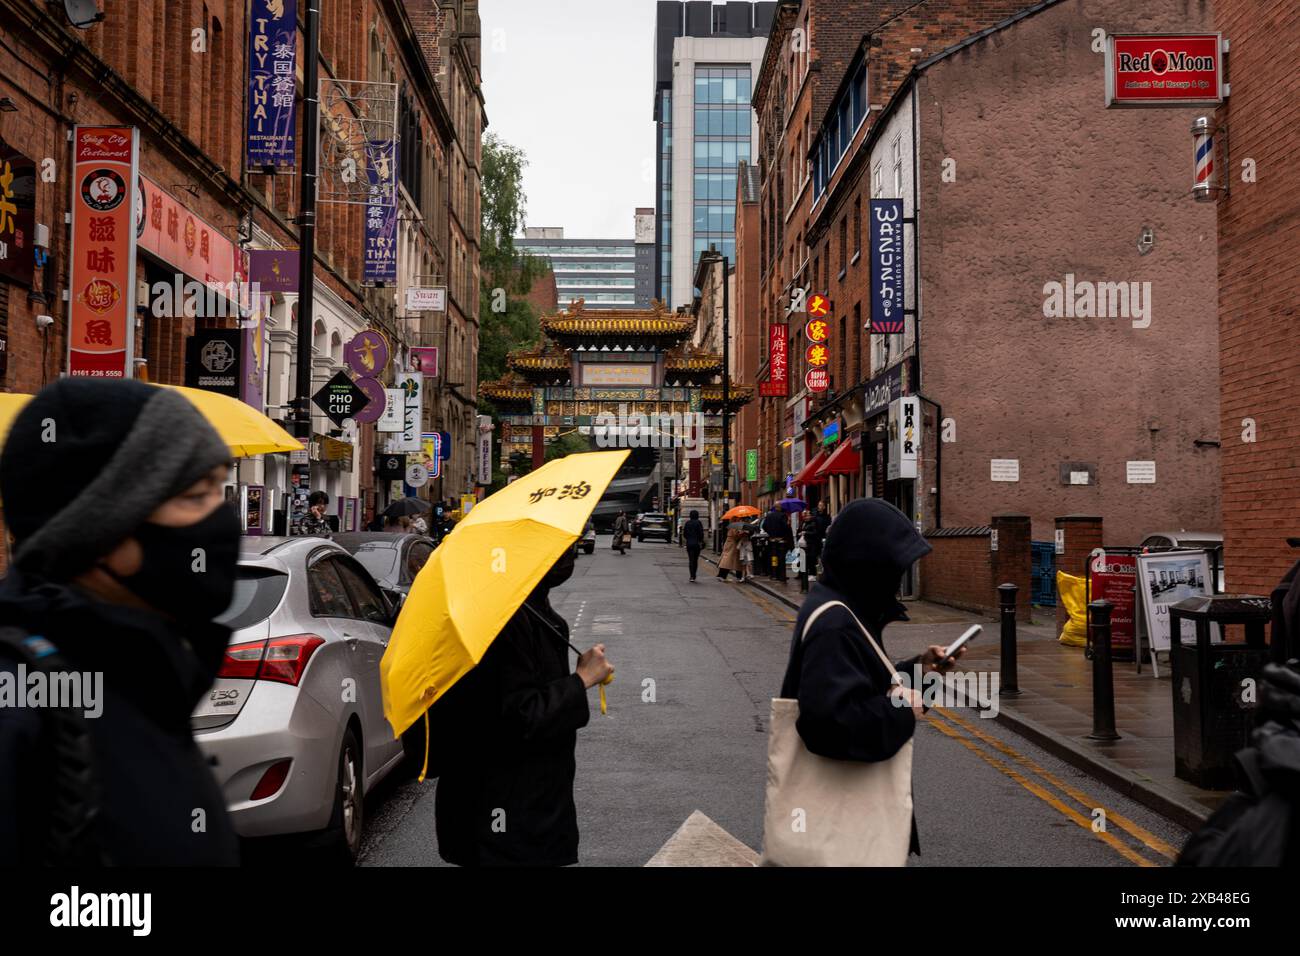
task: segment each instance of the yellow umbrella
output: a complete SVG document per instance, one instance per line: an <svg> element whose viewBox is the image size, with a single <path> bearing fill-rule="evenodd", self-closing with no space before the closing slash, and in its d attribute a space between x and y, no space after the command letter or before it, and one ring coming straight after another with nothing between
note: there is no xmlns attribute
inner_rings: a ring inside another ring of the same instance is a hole
<svg viewBox="0 0 1300 956"><path fill-rule="evenodd" d="M216 430L230 447L232 455L236 457L248 457L266 453L302 450L303 445L275 422L246 403L235 398L206 390L178 386L162 385L180 393L192 403Z"/></svg>
<svg viewBox="0 0 1300 956"><path fill-rule="evenodd" d="M11 426L24 405L33 397L27 394L6 392L0 394L0 448L2 448Z"/></svg>
<svg viewBox="0 0 1300 956"><path fill-rule="evenodd" d="M551 461L475 505L435 551L417 575L397 621L381 663L384 714L398 737L483 657L492 642L542 578L582 532L594 507L630 452L625 450L574 454Z"/></svg>
<svg viewBox="0 0 1300 956"><path fill-rule="evenodd" d="M180 393L191 402L217 431L228 445L234 457L248 457L264 453L302 450L302 444L269 418L245 403L231 397L199 389L161 385ZM0 449L11 426L21 409L32 396L18 393L0 393Z"/></svg>

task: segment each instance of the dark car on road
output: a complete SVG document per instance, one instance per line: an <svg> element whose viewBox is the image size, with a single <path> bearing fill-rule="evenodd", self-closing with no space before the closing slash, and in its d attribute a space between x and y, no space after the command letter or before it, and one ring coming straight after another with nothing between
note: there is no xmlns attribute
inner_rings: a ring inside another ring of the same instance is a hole
<svg viewBox="0 0 1300 956"><path fill-rule="evenodd" d="M642 543L649 538L659 538L667 542L671 542L671 518L665 513L649 512L641 516L637 530L637 540Z"/></svg>
<svg viewBox="0 0 1300 956"><path fill-rule="evenodd" d="M332 539L357 559L386 593L395 607L399 607L408 593L416 575L432 554L435 544L428 536L411 533L376 532L353 532L334 535Z"/></svg>

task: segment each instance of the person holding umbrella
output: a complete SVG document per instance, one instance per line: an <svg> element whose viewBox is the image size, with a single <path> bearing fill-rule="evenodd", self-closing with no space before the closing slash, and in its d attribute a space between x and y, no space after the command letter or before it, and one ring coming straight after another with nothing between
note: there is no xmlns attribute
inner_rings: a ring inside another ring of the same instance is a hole
<svg viewBox="0 0 1300 956"><path fill-rule="evenodd" d="M578 655L576 669L569 670L569 626L550 603L550 592L570 577L575 563L572 546L585 527L594 506L630 452L624 451L572 454L544 465L477 504L422 567L398 618L380 667L384 714L396 734L402 735L423 717L426 758L420 780L430 771L440 776L435 799L435 825L442 859L463 866L569 865L577 862L579 837L574 797L576 734L589 720L588 689L604 687L615 671L599 644Z"/></svg>

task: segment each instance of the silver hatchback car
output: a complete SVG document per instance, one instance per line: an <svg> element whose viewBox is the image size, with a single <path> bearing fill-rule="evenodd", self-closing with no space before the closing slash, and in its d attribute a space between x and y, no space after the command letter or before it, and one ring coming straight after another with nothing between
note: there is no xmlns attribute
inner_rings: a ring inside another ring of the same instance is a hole
<svg viewBox="0 0 1300 956"><path fill-rule="evenodd" d="M393 610L367 571L337 543L317 537L244 537L234 602L220 620L234 630L218 678L192 715L192 730L201 749L215 759L214 772L237 832L244 837L319 832L329 850L345 861L356 857L362 836L364 796L403 760L403 747L383 715L379 664L390 637Z"/></svg>

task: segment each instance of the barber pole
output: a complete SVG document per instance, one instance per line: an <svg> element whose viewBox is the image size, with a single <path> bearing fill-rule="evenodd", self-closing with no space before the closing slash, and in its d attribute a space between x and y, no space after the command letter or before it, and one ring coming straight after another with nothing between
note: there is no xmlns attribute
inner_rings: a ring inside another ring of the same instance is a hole
<svg viewBox="0 0 1300 956"><path fill-rule="evenodd" d="M1194 140L1194 183L1192 192L1195 199L1202 202L1215 202L1220 188L1216 185L1214 171L1214 136L1215 128L1209 117L1199 117L1194 122L1191 129Z"/></svg>

